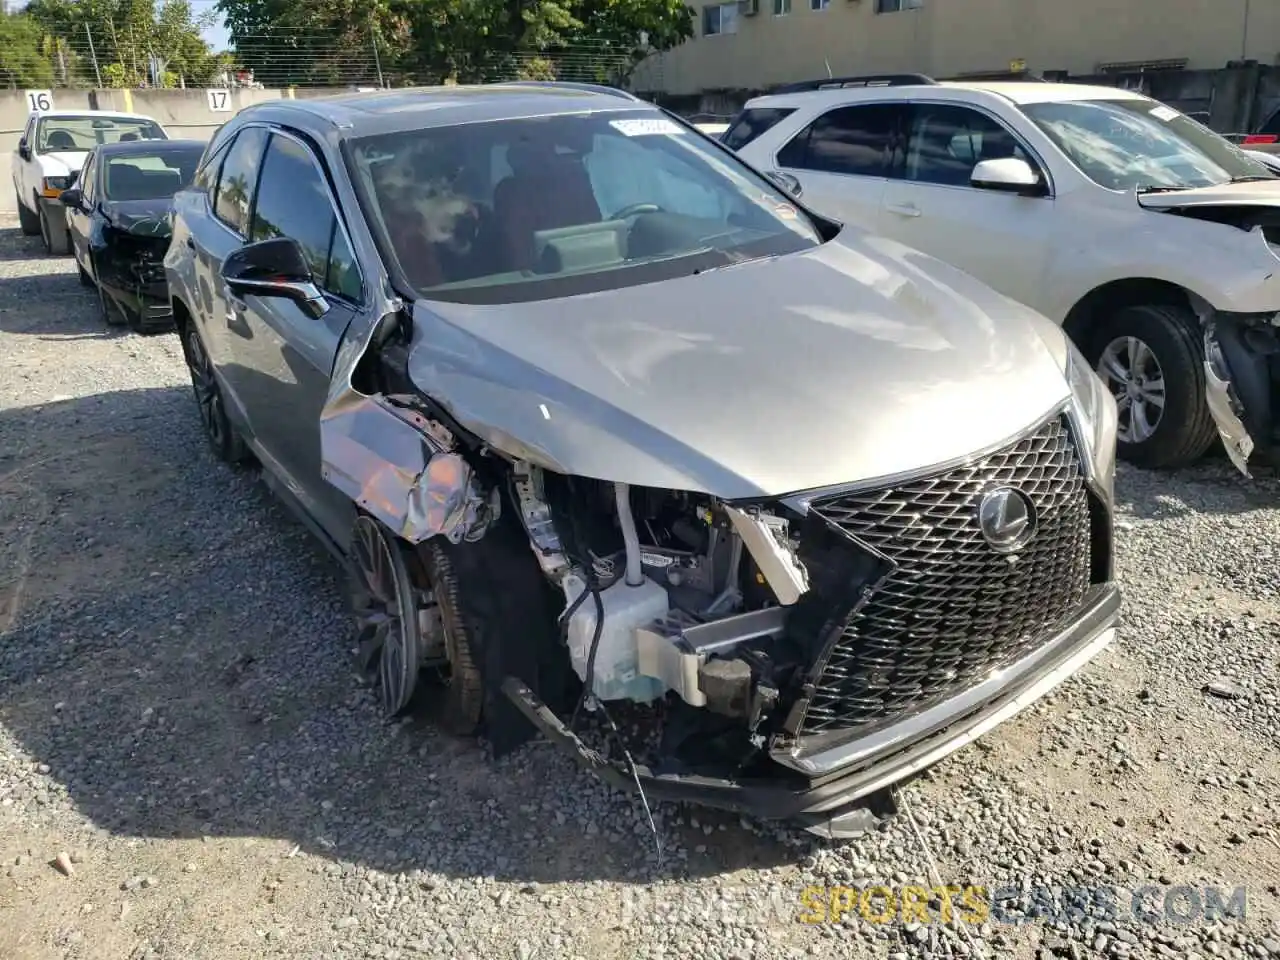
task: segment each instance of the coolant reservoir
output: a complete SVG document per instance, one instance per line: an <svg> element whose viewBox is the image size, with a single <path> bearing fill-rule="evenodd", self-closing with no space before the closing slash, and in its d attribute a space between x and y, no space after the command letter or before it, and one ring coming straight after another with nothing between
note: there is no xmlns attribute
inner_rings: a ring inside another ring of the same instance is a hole
<svg viewBox="0 0 1280 960"><path fill-rule="evenodd" d="M667 689L662 680L639 674L635 629L669 613L669 602L666 590L647 577L641 585L629 586L622 579L600 592L600 599L604 613L604 623L597 646L592 693L601 700L628 700L648 702L660 697ZM584 682L597 618L597 607L594 598L587 596L569 619L567 639L573 669ZM571 605L587 587L582 579L573 573L562 580L567 600Z"/></svg>

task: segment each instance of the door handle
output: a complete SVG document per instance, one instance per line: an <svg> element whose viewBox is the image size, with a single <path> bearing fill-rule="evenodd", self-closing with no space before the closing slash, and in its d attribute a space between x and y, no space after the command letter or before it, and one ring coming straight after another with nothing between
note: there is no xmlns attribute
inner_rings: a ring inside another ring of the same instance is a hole
<svg viewBox="0 0 1280 960"><path fill-rule="evenodd" d="M899 204L891 204L887 205L887 209L893 213L901 216L914 218L921 215L920 209L911 203L903 203Z"/></svg>

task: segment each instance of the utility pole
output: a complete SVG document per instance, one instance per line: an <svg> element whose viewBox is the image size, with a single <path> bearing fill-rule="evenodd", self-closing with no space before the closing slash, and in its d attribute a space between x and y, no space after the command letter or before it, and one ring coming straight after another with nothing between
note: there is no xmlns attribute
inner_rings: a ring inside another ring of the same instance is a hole
<svg viewBox="0 0 1280 960"><path fill-rule="evenodd" d="M1251 0L1244 0L1244 10L1241 45L1241 60L1248 59L1248 41L1251 10Z"/></svg>

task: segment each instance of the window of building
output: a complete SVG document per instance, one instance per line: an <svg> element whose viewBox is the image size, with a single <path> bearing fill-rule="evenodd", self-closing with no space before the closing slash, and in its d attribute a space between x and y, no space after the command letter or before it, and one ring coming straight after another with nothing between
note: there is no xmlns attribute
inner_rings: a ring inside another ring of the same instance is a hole
<svg viewBox="0 0 1280 960"><path fill-rule="evenodd" d="M923 5L923 0L876 0L876 13L881 14L921 8Z"/></svg>
<svg viewBox="0 0 1280 960"><path fill-rule="evenodd" d="M888 176L892 157L892 146L905 106L890 104L868 104L834 109L819 117L787 144L779 153L777 158L778 166L850 175Z"/></svg>
<svg viewBox="0 0 1280 960"><path fill-rule="evenodd" d="M730 2L703 7L703 19L704 35L709 36L736 33L738 24L738 3Z"/></svg>
<svg viewBox="0 0 1280 960"><path fill-rule="evenodd" d="M828 9L830 4L830 0L810 0L811 11L822 11Z"/></svg>
<svg viewBox="0 0 1280 960"><path fill-rule="evenodd" d="M773 16L783 16L788 15L791 11L791 0L773 0Z"/></svg>

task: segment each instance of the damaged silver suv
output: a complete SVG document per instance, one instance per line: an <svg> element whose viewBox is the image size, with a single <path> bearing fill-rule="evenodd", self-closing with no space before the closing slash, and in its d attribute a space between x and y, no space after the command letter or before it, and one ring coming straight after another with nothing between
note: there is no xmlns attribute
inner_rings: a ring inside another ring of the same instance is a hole
<svg viewBox="0 0 1280 960"><path fill-rule="evenodd" d="M1120 598L1113 571L1112 495L1117 405L1055 325L956 270L906 247L817 216L730 151L664 111L618 91L581 85L531 83L278 101L247 108L215 134L191 188L177 194L166 274L203 424L219 458L260 462L265 478L350 570L362 661L390 715L423 693L451 731L484 734L500 753L539 730L610 781L654 796L791 819L830 837L865 827L869 799L997 725L1082 666L1113 638Z"/></svg>

